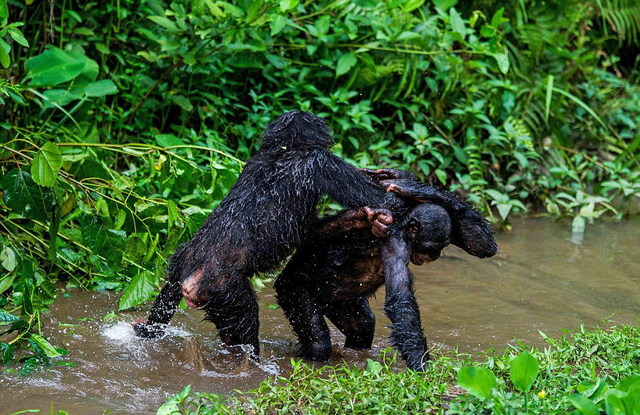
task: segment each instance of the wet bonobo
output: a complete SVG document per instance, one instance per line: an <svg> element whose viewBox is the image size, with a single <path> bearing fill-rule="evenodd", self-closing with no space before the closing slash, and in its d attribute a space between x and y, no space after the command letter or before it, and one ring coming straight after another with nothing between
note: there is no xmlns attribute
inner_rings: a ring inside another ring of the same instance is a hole
<svg viewBox="0 0 640 415"><path fill-rule="evenodd" d="M373 237L368 228L372 220L359 221L359 210L349 210L318 222L311 238L299 249L275 283L278 301L298 336L303 357L325 362L331 354L331 339L324 315L346 336L345 347L363 349L371 348L374 332L375 318L367 300L383 283L386 289L385 310L391 322L391 339L411 370L424 370L428 359L427 346L413 289L413 277L408 267L409 262L419 265L437 259L445 246L451 242L473 255L483 258L494 255L497 247L492 233L483 217L469 205L459 201L450 193L438 191L427 185L419 182L409 174L393 170L366 171L395 193L404 197L403 208L395 215L388 239ZM442 206L427 203L425 201L437 202Z"/></svg>
<svg viewBox="0 0 640 415"><path fill-rule="evenodd" d="M231 346L246 344L251 345L255 354L259 354L258 333L259 326L257 302L248 278L257 273L273 270L308 238L317 217L316 206L321 195L326 195L347 208L367 206L374 208L390 205L388 193L369 178L327 150L334 142L324 121L312 114L300 111L293 111L279 116L265 131L260 150L249 160L228 195L211 214L189 242L182 245L169 260L167 282L154 302L146 322L134 325L137 335L143 337L162 336L183 295L188 305L204 309L207 319L214 323L223 342ZM387 225L378 223L377 227L382 228Z"/></svg>

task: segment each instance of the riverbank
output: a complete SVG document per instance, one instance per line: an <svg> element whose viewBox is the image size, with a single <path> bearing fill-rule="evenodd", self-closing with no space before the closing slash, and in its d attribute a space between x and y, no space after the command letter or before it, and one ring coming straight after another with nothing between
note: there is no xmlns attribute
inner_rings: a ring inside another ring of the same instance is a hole
<svg viewBox="0 0 640 415"><path fill-rule="evenodd" d="M215 413L272 414L373 414L384 413L407 414L425 413L478 414L568 413L575 410L577 414L637 414L640 409L640 330L638 326L621 325L605 330L583 330L554 339L545 336L546 347L532 348L522 345L514 346L503 352L489 352L483 361L473 361L465 353L434 351L431 365L425 373L397 370L392 352L384 352L375 360L369 360L364 368L344 364L317 368L300 361L294 361L290 376L266 379L256 390L236 395L226 400L218 395L193 393L187 388L160 408L157 414L211 414Z"/></svg>

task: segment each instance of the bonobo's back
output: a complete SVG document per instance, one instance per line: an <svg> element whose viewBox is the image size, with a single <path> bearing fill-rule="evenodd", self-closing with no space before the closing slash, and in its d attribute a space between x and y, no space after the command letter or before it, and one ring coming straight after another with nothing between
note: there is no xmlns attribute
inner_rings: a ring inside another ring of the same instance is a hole
<svg viewBox="0 0 640 415"><path fill-rule="evenodd" d="M255 271L269 270L279 264L308 236L310 227L317 215L316 206L321 194L327 194L339 203L349 207L381 205L385 195L385 191L327 149L334 142L326 124L315 115L300 111L294 111L281 115L267 127L260 150L250 159L227 196L208 218L193 239L195 246L201 246L197 240L215 250L214 246L223 242L225 249L242 246L248 250L248 260ZM205 260L212 254L208 250L188 253L196 258L194 262Z"/></svg>

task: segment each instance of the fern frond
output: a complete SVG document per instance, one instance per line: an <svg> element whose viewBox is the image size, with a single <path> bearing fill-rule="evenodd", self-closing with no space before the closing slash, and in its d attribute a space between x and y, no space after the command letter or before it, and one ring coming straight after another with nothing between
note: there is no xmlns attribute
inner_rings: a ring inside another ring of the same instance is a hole
<svg viewBox="0 0 640 415"><path fill-rule="evenodd" d="M620 43L626 42L629 44L640 45L640 3L636 0L597 0L602 15L613 31L617 33L618 37Z"/></svg>

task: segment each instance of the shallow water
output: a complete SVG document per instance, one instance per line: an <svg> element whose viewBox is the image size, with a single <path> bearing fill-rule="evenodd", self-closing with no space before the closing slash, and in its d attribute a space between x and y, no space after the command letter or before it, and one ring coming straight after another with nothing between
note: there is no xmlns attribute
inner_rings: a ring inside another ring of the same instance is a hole
<svg viewBox="0 0 640 415"><path fill-rule="evenodd" d="M442 258L434 263L412 268L416 278L416 294L421 307L422 320L430 345L476 354L491 347L502 348L518 339L528 344L543 345L538 329L550 336L560 336L564 329L577 330L582 323L587 327L608 326L607 320L635 325L640 314L640 220L610 223L602 222L588 227L583 242L570 234L568 224L532 219L515 222L513 232L496 235L501 249L496 257L484 260L471 257L455 247L447 248ZM47 411L53 400L56 410L65 410L73 414L99 414L108 409L115 414L150 414L171 395L191 383L194 390L227 394L236 389L245 390L256 387L261 380L288 370L290 358L296 355L295 338L280 309L269 308L275 301L272 288L260 291L263 360L259 365L222 354L212 325L202 321L202 312L191 310L177 313L167 337L157 340L143 340L135 337L130 322L146 316L146 309L118 314L119 321L105 322L102 318L117 309L118 294L72 291L70 297L61 297L53 306L45 332L55 345L65 347L71 353L64 359L79 364L74 368L54 366L41 369L26 378L10 373L0 374L0 415L35 407ZM333 330L334 350L331 363L345 361L360 364L387 347L388 321L382 312L384 294L382 290L371 302L378 318L374 348L370 351L354 351L339 347L343 339L337 330Z"/></svg>

